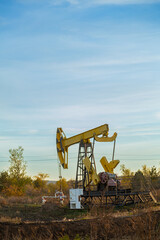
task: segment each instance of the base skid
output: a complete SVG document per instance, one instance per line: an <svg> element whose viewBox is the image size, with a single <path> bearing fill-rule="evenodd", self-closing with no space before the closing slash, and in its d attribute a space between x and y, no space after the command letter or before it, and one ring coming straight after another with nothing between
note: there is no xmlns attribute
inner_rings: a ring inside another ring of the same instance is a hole
<svg viewBox="0 0 160 240"><path fill-rule="evenodd" d="M81 194L81 205L84 207L90 205L107 205L105 206L112 205L123 206L128 204L143 203L152 202L156 203L157 202L151 191L132 192L131 189L122 189L124 190L114 191L103 192L97 191L84 191L82 196Z"/></svg>

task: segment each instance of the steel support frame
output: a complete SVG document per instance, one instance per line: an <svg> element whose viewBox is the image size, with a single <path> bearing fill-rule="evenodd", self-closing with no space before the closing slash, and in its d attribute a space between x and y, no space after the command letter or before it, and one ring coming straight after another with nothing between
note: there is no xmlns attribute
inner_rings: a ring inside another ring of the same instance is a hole
<svg viewBox="0 0 160 240"><path fill-rule="evenodd" d="M92 191L90 192L86 191L81 197L83 203L81 204L88 205L88 203L89 201L89 204L94 205L94 202L98 203L98 205L116 205L123 206L129 204L142 203L147 201L149 201L143 198L144 194L150 194L150 191L140 192L132 192L128 193L116 192L106 192ZM150 199L150 201L153 201L153 199Z"/></svg>
<svg viewBox="0 0 160 240"><path fill-rule="evenodd" d="M83 163L83 161L85 157L89 157L91 164L91 168L94 167L92 168L96 169L96 167L94 155L94 141L92 146L92 143L90 141L88 142L81 141L79 144L79 148L78 157L77 166L76 177L75 188L83 188L85 191L84 183L86 179L86 178L90 177L88 175L88 173Z"/></svg>

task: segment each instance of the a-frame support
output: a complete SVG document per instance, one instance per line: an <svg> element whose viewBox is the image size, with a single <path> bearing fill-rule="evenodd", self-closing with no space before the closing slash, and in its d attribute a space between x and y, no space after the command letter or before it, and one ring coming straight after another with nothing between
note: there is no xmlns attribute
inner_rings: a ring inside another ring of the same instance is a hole
<svg viewBox="0 0 160 240"><path fill-rule="evenodd" d="M75 188L85 188L84 185L86 178L90 178L89 177L88 173L83 163L83 161L87 156L90 160L91 164L91 168L93 167L96 171L96 168L94 156L93 149L94 151L94 141L92 146L92 144L89 140L88 142L81 141L79 144L79 148L78 157L77 166L76 177Z"/></svg>

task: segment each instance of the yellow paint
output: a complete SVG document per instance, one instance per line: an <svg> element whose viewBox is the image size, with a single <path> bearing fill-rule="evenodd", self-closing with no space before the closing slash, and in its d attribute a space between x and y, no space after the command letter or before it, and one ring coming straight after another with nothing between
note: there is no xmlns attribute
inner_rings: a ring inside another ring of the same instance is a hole
<svg viewBox="0 0 160 240"><path fill-rule="evenodd" d="M108 137L109 128L107 123L103 125L85 132L79 134L71 137L70 138L66 138L66 136L62 129L63 128L57 128L57 134L56 139L57 143L57 152L60 162L64 169L68 168L68 147L69 147L74 144L79 143L82 141L85 142L90 142L91 137L92 138L95 138L96 141L103 142L110 142L115 140L117 136L117 133L113 133L115 134L111 137ZM100 135L102 135L102 137L97 137Z"/></svg>
<svg viewBox="0 0 160 240"><path fill-rule="evenodd" d="M94 185L97 185L100 180L98 175L97 175L96 171L92 165L91 167L91 163L88 157L86 157L83 161L84 164L87 170L89 178L85 180L85 188L88 184L89 185L92 181Z"/></svg>
<svg viewBox="0 0 160 240"><path fill-rule="evenodd" d="M103 167L105 171L105 172L114 173L113 171L115 167L119 164L120 161L118 160L113 160L110 162L108 162L105 156L103 156L100 161L100 162Z"/></svg>

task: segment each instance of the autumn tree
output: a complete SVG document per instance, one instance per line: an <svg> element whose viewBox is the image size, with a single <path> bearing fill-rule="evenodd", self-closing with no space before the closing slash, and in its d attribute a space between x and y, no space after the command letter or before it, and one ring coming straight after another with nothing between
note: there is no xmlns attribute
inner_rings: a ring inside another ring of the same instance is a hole
<svg viewBox="0 0 160 240"><path fill-rule="evenodd" d="M24 150L21 146L16 149L11 149L9 150L10 156L10 161L9 159L10 165L8 172L1 174L1 177L7 177L6 181L8 182L7 187L5 184L5 188L3 190L3 192L7 195L23 195L25 190L25 186L30 183L32 182L31 178L26 175L26 162L24 161L23 152ZM4 185L3 186L4 188Z"/></svg>
<svg viewBox="0 0 160 240"><path fill-rule="evenodd" d="M121 170L123 176L128 177L132 177L134 175L134 171L133 173L128 167L127 169L123 163L120 167L120 171Z"/></svg>
<svg viewBox="0 0 160 240"><path fill-rule="evenodd" d="M138 170L133 177L131 181L132 189L136 191L141 191L148 190L149 186L148 182L144 175L143 175L142 171Z"/></svg>
<svg viewBox="0 0 160 240"><path fill-rule="evenodd" d="M142 171L148 182L150 182L150 184L152 184L155 188L159 188L160 186L160 171L154 166L153 166L150 168L149 168L145 165L142 166Z"/></svg>
<svg viewBox="0 0 160 240"><path fill-rule="evenodd" d="M61 191L64 192L66 194L67 194L69 187L69 186L65 178L64 178L60 179L60 180L56 182L56 189L59 191L63 190Z"/></svg>
<svg viewBox="0 0 160 240"><path fill-rule="evenodd" d="M24 160L23 153L24 149L20 146L20 147L17 148L19 149L10 149L9 151L10 155L10 159L9 163L10 161L9 173L10 177L17 180L21 180L20 179L25 177L26 175L26 168L27 166L25 161Z"/></svg>
<svg viewBox="0 0 160 240"><path fill-rule="evenodd" d="M39 173L38 175L34 177L35 179L33 182L33 184L34 188L39 189L42 193L46 193L47 191L47 183L46 178L50 177L49 176L48 174L44 173Z"/></svg>
<svg viewBox="0 0 160 240"><path fill-rule="evenodd" d="M145 165L143 165L142 168L141 172L142 172L145 177L150 177L150 168L149 168Z"/></svg>
<svg viewBox="0 0 160 240"><path fill-rule="evenodd" d="M56 188L56 184L51 182L47 184L47 186L48 194L53 196L54 194L55 196Z"/></svg>
<svg viewBox="0 0 160 240"><path fill-rule="evenodd" d="M4 171L0 173L0 192L4 191L4 190L10 186L11 182L11 181L10 177L7 171Z"/></svg>
<svg viewBox="0 0 160 240"><path fill-rule="evenodd" d="M121 173L122 171L122 178L121 185L127 188L130 188L131 186L131 182L133 175L134 177L134 172L132 172L128 167L127 169L123 163L120 167Z"/></svg>
<svg viewBox="0 0 160 240"><path fill-rule="evenodd" d="M159 178L160 174L160 173L155 166L152 166L149 172L151 179L152 180L156 180L158 176Z"/></svg>

